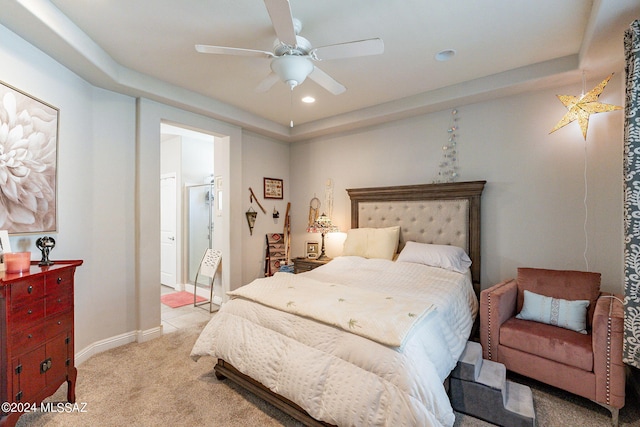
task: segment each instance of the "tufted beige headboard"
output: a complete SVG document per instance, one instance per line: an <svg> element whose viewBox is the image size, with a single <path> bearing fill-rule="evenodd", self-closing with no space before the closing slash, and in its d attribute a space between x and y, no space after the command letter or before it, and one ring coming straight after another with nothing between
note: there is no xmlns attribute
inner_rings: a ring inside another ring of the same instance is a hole
<svg viewBox="0 0 640 427"><path fill-rule="evenodd" d="M480 293L480 201L485 181L431 184L353 189L347 189L351 202L351 228L371 227L376 228L400 225L400 250L406 241L453 245L463 248L469 255L472 261L471 272L476 294Z"/></svg>

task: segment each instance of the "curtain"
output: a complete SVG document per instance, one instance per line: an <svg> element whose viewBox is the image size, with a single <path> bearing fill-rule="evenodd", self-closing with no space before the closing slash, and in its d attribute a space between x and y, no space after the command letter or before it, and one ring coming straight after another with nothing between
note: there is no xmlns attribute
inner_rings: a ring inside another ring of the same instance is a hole
<svg viewBox="0 0 640 427"><path fill-rule="evenodd" d="M640 109L640 21L636 20L631 24L624 37L626 82L624 144L624 208L625 252L624 259L625 281L624 286L625 326L623 352L623 362L640 369Z"/></svg>

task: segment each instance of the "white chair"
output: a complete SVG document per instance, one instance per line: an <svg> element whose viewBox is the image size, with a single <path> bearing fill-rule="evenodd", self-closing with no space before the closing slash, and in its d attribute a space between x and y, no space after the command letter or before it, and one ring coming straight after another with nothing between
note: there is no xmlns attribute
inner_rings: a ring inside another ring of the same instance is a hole
<svg viewBox="0 0 640 427"><path fill-rule="evenodd" d="M218 309L214 310L213 309L214 283L216 274L219 268L221 260L221 250L206 249L195 277L194 286L194 307L198 307L209 303L209 312L212 313ZM197 302L197 297L198 279L200 275L209 278L210 296L208 300Z"/></svg>

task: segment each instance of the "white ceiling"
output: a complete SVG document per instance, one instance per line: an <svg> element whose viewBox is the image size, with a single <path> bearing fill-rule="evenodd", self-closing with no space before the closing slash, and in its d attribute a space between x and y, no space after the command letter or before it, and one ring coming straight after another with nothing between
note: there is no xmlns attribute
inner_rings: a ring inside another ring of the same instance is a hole
<svg viewBox="0 0 640 427"><path fill-rule="evenodd" d="M134 96L143 96L240 125L248 129L289 142L432 111L436 111L499 96L581 81L582 70L586 70L588 80L599 81L611 72L624 69L623 34L632 20L640 17L640 0L321 0L290 0L293 15L303 22L302 34L314 47L380 36L386 48L383 55L331 60L315 64L348 88L342 95L332 95L309 79L293 90L293 101L288 86L280 82L264 94L253 90L270 71L270 59L199 54L194 49L195 43L271 51L275 35L263 0L55 0L0 0L0 22L93 84ZM435 54L444 49L456 49L457 55L448 62L435 61ZM309 94L318 100L309 106L299 100ZM291 119L296 123L292 130L288 126Z"/></svg>

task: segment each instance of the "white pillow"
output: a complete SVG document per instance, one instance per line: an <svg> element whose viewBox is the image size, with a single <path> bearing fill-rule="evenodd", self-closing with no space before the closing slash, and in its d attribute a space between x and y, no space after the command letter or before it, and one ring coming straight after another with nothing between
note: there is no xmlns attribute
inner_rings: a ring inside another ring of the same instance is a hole
<svg viewBox="0 0 640 427"><path fill-rule="evenodd" d="M396 260L398 261L418 263L454 271L464 273L468 270L472 263L465 251L461 248L456 246L420 243L408 241Z"/></svg>
<svg viewBox="0 0 640 427"><path fill-rule="evenodd" d="M381 258L391 260L396 253L399 242L399 235L400 227L398 226L383 228L357 228L348 230L346 239L343 248L343 255L348 256L359 256L367 258Z"/></svg>
<svg viewBox="0 0 640 427"><path fill-rule="evenodd" d="M581 333L586 335L586 317L589 304L589 300L570 300L558 299L541 295L525 290L524 291L524 302L521 312L516 315L516 318L535 321L560 327Z"/></svg>

